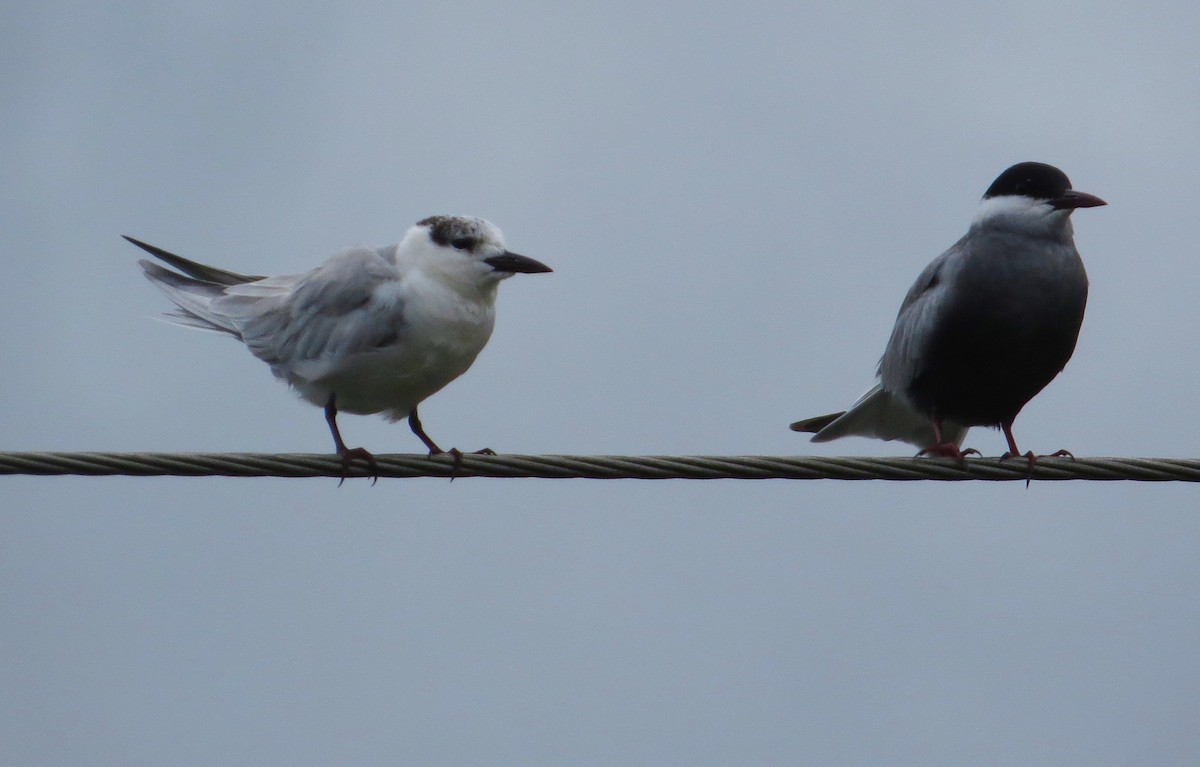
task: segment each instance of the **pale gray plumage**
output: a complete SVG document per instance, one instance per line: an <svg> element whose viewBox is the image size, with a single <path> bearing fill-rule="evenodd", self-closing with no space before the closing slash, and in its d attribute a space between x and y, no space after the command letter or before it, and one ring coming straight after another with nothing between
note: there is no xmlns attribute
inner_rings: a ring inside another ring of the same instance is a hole
<svg viewBox="0 0 1200 767"><path fill-rule="evenodd" d="M847 411L794 422L792 430L814 432L812 442L826 442L849 436L859 436L889 441L896 440L921 447L926 447L935 443L936 437L931 419L917 412L900 398L883 388L879 382L862 395ZM941 438L961 447L969 428L950 422L943 422Z"/></svg>
<svg viewBox="0 0 1200 767"><path fill-rule="evenodd" d="M408 417L413 430L433 452L442 452L423 432L416 414L418 404L466 371L489 339L494 323L494 304L498 282L514 273L550 272L544 264L508 251L499 228L479 218L438 215L417 223L399 244L381 248L357 247L341 252L307 273L268 277L242 275L193 262L136 240L126 238L179 271L145 260L140 262L148 278L178 306L171 319L180 324L225 333L236 338L309 401L323 407L340 454L347 454L335 422L336 412L382 413L393 420ZM358 448L356 457L370 457Z"/></svg>

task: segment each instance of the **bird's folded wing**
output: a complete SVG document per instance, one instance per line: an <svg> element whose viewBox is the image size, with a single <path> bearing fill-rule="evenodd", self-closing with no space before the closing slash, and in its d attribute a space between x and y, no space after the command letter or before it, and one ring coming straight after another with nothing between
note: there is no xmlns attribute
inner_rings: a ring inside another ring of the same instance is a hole
<svg viewBox="0 0 1200 767"><path fill-rule="evenodd" d="M893 330L881 359L878 372L884 386L894 392L906 391L909 385L919 373L924 356L948 293L948 281L952 279L960 254L958 243L931 262L921 273L908 292L898 313Z"/></svg>
<svg viewBox="0 0 1200 767"><path fill-rule="evenodd" d="M371 351L397 343L404 331L404 303L397 288L401 278L395 267L382 259L375 249L355 248L338 255L307 274L270 278L254 283L227 288L224 296L213 302L213 308L227 315L237 323L244 341L254 354L284 373L299 373L302 367L318 365L356 353Z"/></svg>

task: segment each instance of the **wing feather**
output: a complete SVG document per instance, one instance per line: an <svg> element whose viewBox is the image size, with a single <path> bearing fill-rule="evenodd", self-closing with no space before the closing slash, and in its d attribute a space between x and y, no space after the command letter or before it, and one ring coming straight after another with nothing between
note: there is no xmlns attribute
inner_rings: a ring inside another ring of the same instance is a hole
<svg viewBox="0 0 1200 767"><path fill-rule="evenodd" d="M956 272L965 254L960 241L936 258L922 271L906 295L898 314L892 333L880 362L878 371L883 389L895 395L905 392L919 371L929 342L946 304L946 299Z"/></svg>
<svg viewBox="0 0 1200 767"><path fill-rule="evenodd" d="M231 287L213 303L213 309L231 318L238 325L243 340L254 354L276 368L277 375L311 378L330 360L357 353L370 352L397 342L405 327L403 300L396 299L396 291L380 291L386 286L393 286L402 280L395 266L385 261L377 249L355 248L343 252L308 273ZM391 296L390 301L382 296L384 292Z"/></svg>
<svg viewBox="0 0 1200 767"><path fill-rule="evenodd" d="M932 261L919 275L904 298L891 335L880 362L877 383L845 412L803 420L793 424L793 430L815 432L812 442L824 442L847 436L861 436L889 440L899 440L924 448L934 443L932 420L911 408L903 394L920 370L932 332L945 308L948 289L965 254L961 240ZM946 421L943 425L943 438L959 446L965 438L969 428Z"/></svg>

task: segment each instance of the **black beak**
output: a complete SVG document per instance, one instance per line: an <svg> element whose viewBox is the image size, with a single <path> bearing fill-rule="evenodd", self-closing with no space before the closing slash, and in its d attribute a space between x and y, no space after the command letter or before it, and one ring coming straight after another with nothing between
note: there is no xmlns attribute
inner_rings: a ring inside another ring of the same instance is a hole
<svg viewBox="0 0 1200 767"><path fill-rule="evenodd" d="M1070 209L1094 207L1106 205L1105 201L1093 195L1083 192L1072 190L1068 190L1060 196L1050 201L1052 206L1056 209Z"/></svg>
<svg viewBox="0 0 1200 767"><path fill-rule="evenodd" d="M490 265L496 271L511 273L547 273L553 271L550 267L534 259L505 250L503 254L484 259L484 262Z"/></svg>

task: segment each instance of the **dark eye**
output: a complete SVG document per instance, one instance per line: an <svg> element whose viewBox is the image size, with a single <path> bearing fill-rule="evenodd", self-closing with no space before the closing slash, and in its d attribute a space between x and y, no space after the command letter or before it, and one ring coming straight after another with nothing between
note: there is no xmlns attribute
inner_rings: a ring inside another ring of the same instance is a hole
<svg viewBox="0 0 1200 767"><path fill-rule="evenodd" d="M462 237L452 240L450 244L456 249L463 250L473 250L476 244L475 239L468 237Z"/></svg>

